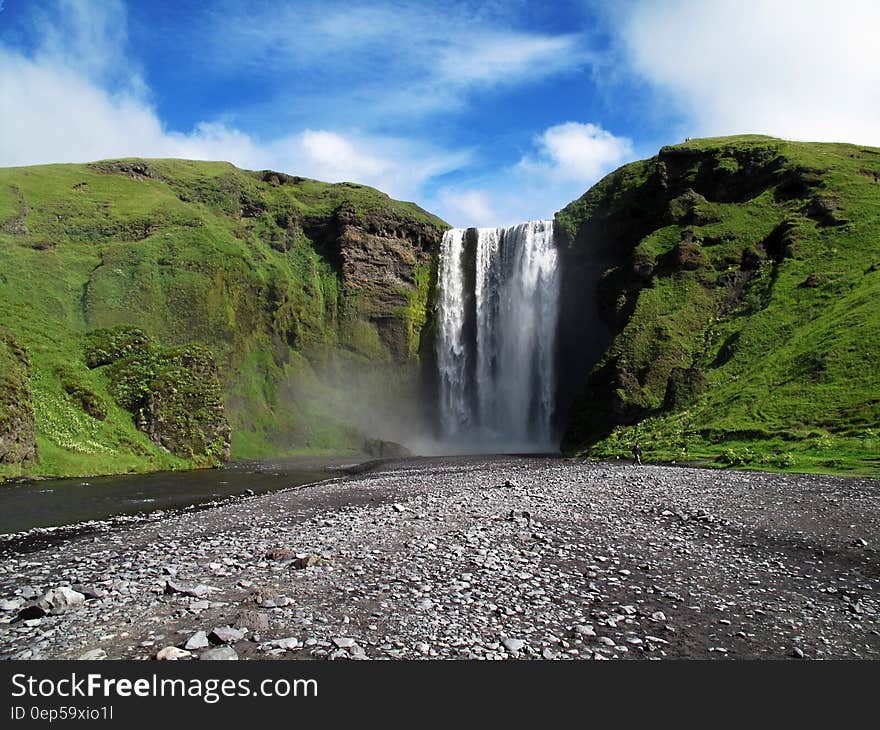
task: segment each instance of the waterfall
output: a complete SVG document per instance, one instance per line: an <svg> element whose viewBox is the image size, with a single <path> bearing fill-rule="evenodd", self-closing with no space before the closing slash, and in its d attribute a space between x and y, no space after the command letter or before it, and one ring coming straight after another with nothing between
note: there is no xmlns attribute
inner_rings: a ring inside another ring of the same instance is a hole
<svg viewBox="0 0 880 730"><path fill-rule="evenodd" d="M559 284L552 221L533 221L506 228L452 229L444 234L440 254L439 277L438 329L435 342L438 368L440 424L444 438L452 445L469 450L518 450L555 449L553 418L555 394L555 368L554 357L558 308Z"/></svg>

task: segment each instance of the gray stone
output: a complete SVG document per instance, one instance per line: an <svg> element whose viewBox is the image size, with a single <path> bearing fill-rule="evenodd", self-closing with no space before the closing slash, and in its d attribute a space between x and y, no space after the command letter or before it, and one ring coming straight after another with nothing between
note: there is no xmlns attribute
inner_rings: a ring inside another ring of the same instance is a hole
<svg viewBox="0 0 880 730"><path fill-rule="evenodd" d="M235 628L228 626L220 626L213 629L208 636L211 643L218 644L231 644L241 640L246 636L248 630Z"/></svg>
<svg viewBox="0 0 880 730"><path fill-rule="evenodd" d="M501 643L510 654L516 654L520 652L525 646L525 642L523 640L512 638L507 638Z"/></svg>
<svg viewBox="0 0 880 730"><path fill-rule="evenodd" d="M105 597L106 593L104 590L96 586L90 585L77 584L72 587L77 591L83 594L86 600L93 600Z"/></svg>
<svg viewBox="0 0 880 730"><path fill-rule="evenodd" d="M185 650L194 650L208 647L210 642L205 631L199 630L188 639L184 646Z"/></svg>
<svg viewBox="0 0 880 730"><path fill-rule="evenodd" d="M107 654L105 650L100 648L96 648L87 651L76 658L79 660L87 661L102 660L107 660Z"/></svg>
<svg viewBox="0 0 880 730"><path fill-rule="evenodd" d="M237 660L240 658L234 648L228 646L222 646L205 650L198 655L198 659L202 661L233 660Z"/></svg>
<svg viewBox="0 0 880 730"><path fill-rule="evenodd" d="M178 594L196 598L203 598L208 595L211 591L216 590L209 586L201 584L196 585L177 582L168 579L166 582L164 592L169 595Z"/></svg>
<svg viewBox="0 0 880 730"><path fill-rule="evenodd" d="M269 615L256 611L249 610L241 613L237 616L234 626L238 628L245 629L255 632L264 632L269 630L270 626Z"/></svg>
<svg viewBox="0 0 880 730"><path fill-rule="evenodd" d="M167 646L156 653L156 660L169 660L173 661L192 658L192 653L184 649L181 649L175 646Z"/></svg>
<svg viewBox="0 0 880 730"><path fill-rule="evenodd" d="M39 599L38 604L49 614L55 615L61 614L85 602L85 596L81 593L72 589L68 586L62 586L48 591Z"/></svg>
<svg viewBox="0 0 880 730"><path fill-rule="evenodd" d="M268 642L273 646L286 651L290 651L303 648L303 643L297 637L289 637L287 638L278 639Z"/></svg>

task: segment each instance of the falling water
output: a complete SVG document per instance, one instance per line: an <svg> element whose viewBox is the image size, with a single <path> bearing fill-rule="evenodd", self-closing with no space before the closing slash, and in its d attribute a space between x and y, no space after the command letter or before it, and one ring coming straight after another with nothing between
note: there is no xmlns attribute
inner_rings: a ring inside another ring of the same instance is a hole
<svg viewBox="0 0 880 730"><path fill-rule="evenodd" d="M559 283L552 221L532 221L508 228L452 229L444 235L440 257L437 357L440 386L440 419L445 440L470 449L554 449L553 416L555 392L554 354L558 308Z"/></svg>

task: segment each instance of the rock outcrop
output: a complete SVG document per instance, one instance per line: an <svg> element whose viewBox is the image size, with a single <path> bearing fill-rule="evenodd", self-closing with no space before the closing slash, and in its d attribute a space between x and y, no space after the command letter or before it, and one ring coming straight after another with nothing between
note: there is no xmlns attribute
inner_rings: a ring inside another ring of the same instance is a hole
<svg viewBox="0 0 880 730"><path fill-rule="evenodd" d="M415 356L419 349L421 332L428 316L427 305L436 276L436 259L443 228L429 221L403 216L389 210L359 211L351 203L343 203L329 219L310 219L305 221L305 233L314 239L322 252L339 270L346 298L347 316L364 319L375 327L382 342L395 361L405 361Z"/></svg>

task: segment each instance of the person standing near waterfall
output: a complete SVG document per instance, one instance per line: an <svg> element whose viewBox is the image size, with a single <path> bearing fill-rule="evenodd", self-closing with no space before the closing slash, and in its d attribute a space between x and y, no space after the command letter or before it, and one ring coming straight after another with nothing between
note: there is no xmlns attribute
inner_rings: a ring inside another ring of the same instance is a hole
<svg viewBox="0 0 880 730"><path fill-rule="evenodd" d="M634 461L633 465L642 465L641 457L642 455L642 450L639 443L637 441L632 448L632 452L634 457Z"/></svg>

